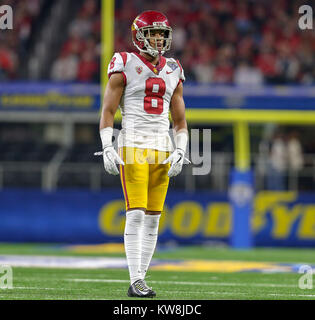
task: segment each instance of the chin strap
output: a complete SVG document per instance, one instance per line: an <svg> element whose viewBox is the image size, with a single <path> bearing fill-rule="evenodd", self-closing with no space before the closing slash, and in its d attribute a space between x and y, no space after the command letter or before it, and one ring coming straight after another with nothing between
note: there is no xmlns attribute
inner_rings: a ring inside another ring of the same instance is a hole
<svg viewBox="0 0 315 320"><path fill-rule="evenodd" d="M161 66L160 68L161 62L160 64L161 60L161 53L160 50L158 55L159 57L158 62L156 66L156 68L158 71L159 73L161 70Z"/></svg>

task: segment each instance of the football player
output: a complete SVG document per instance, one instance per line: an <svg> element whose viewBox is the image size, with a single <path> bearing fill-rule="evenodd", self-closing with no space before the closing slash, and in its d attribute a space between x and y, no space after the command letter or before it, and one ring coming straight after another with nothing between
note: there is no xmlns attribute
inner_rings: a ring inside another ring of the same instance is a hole
<svg viewBox="0 0 315 320"><path fill-rule="evenodd" d="M185 78L183 69L178 60L163 57L164 53L170 49L172 37L172 29L166 16L156 11L145 11L135 18L131 30L133 43L139 52L132 53L124 52L115 53L108 67L108 74L109 80L105 91L100 122L100 134L103 150L104 169L109 173L115 175L119 174L117 164L119 164L121 181L126 205L126 221L124 233L124 243L130 277L130 285L127 295L135 297L153 297L157 295L144 281L157 242L159 221L162 212L170 178L179 174L182 169L188 138L187 123L185 117L185 106L183 98L183 83ZM118 153L113 149L112 140L114 116L119 105L122 116L122 128L118 137ZM175 147L173 147L169 134L169 111L172 117Z"/></svg>

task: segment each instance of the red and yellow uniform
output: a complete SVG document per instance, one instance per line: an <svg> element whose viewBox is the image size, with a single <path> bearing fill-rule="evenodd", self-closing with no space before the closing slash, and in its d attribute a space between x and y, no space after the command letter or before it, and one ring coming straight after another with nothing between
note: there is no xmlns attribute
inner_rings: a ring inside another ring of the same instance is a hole
<svg viewBox="0 0 315 320"><path fill-rule="evenodd" d="M169 109L172 96L179 82L185 80L183 69L178 61L174 59L161 57L158 65L154 66L138 53L115 53L108 67L108 75L119 72L123 74L125 83L125 89L119 105L122 116L122 129L118 137L119 154L126 165L120 167L120 175L126 203L126 209L138 207L145 208L149 211L162 211L169 183L168 171L170 166L161 164L174 149L169 134Z"/></svg>

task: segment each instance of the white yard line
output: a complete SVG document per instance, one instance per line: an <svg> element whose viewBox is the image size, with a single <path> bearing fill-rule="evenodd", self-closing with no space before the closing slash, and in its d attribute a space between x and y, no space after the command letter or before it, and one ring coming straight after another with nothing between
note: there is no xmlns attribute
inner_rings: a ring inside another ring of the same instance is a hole
<svg viewBox="0 0 315 320"><path fill-rule="evenodd" d="M12 289L8 289L8 290L12 290L16 289L21 290L52 290L69 291L78 291L82 290L84 291L87 289L79 288L57 288L35 287L18 287L14 286Z"/></svg>
<svg viewBox="0 0 315 320"><path fill-rule="evenodd" d="M39 299L34 299L34 297L33 296L31 300L111 300L109 299L105 299L102 297L76 297L72 296L66 297L61 297L53 295L49 296L46 295L46 296L38 298ZM29 295L25 295L19 294L17 295L0 295L0 301L1 299L8 300L30 300L30 296Z"/></svg>
<svg viewBox="0 0 315 320"><path fill-rule="evenodd" d="M266 295L271 296L291 296L296 297L294 296L307 297L314 297L315 299L315 294L311 295L313 294L293 294L287 293L289 294L280 293L282 294L274 293L270 293Z"/></svg>
<svg viewBox="0 0 315 320"><path fill-rule="evenodd" d="M281 284L259 283L240 283L218 282L194 282L172 281L150 281L149 279L148 283L163 284L184 285L207 286L243 286L260 287L285 288L294 288L298 287L298 285L285 284ZM66 281L79 282L94 282L115 283L127 283L131 282L129 280L107 279L65 279Z"/></svg>
<svg viewBox="0 0 315 320"><path fill-rule="evenodd" d="M237 295L250 296L250 294L249 293L239 292L223 292L211 291L207 291L205 292L201 292L205 295L224 296L233 296ZM276 296L287 297L310 297L315 298L315 293L314 295L310 294L288 294L282 293L284 294L272 293L263 293L262 296L271 296L278 297ZM194 294L200 294L200 292L196 291L175 291L163 290L159 290L159 293L168 294L190 295L190 296ZM25 297L29 298L29 295L25 295L21 294L17 295L11 295L11 293L8 297L8 295L0 295L0 298L21 299ZM93 299L98 300L107 300L109 299L100 298L92 297L94 298L88 297L82 297L76 298L72 296L68 299L75 300L89 300ZM53 294L50 298L46 296L40 299L46 299L44 300L51 299L67 299L64 297L57 297ZM33 288L36 289L44 289L42 290L51 289L56 289L54 288ZM205 300L209 300L207 299L202 299ZM26 289L30 289L32 288L28 288Z"/></svg>
<svg viewBox="0 0 315 320"><path fill-rule="evenodd" d="M232 296L239 295L245 295L249 296L252 294L241 292L226 292L208 291L202 291L202 294L209 295L218 295L216 296L223 295L234 295ZM261 296L288 296L299 297L297 296L304 297L314 297L315 299L315 295L299 294L290 294L280 293L282 294L274 293L262 293ZM169 291L159 290L159 293L166 293L186 295L197 294L197 293L200 294L200 292L196 291Z"/></svg>
<svg viewBox="0 0 315 320"><path fill-rule="evenodd" d="M202 294L206 295L225 296L233 296L238 295L251 296L251 294L242 292L219 292L213 291L207 292L209 291L204 292L203 290ZM282 293L284 294L272 293L262 293L261 295L262 297L269 296L273 296L292 297L313 297L315 300L315 293L314 295L308 294L310 295L304 294L288 294ZM200 294L200 292L194 291L167 291L159 290L159 294L160 293L177 294L186 295ZM204 300L208 300L206 297Z"/></svg>

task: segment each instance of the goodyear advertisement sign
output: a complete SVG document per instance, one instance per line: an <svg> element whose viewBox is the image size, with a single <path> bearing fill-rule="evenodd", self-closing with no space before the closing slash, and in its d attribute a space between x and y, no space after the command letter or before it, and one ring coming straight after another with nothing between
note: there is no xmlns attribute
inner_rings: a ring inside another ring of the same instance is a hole
<svg viewBox="0 0 315 320"><path fill-rule="evenodd" d="M0 241L85 243L123 242L123 233L125 218L123 195L120 190L101 192L77 191L59 191L51 193L45 193L38 191L9 190L0 192ZM168 194L164 212L161 220L159 232L159 243L165 243L171 241L188 244L207 243L214 241L220 241L228 243L231 234L232 216L227 194L219 194L206 192L195 194L170 192ZM255 195L253 210L251 217L251 225L255 246L315 246L315 194L297 194L293 192L260 192Z"/></svg>
<svg viewBox="0 0 315 320"><path fill-rule="evenodd" d="M29 82L25 83L18 82L16 83L1 84L0 91L0 111L38 111L79 112L95 112L99 110L100 104L100 86L98 85L75 84L67 83L63 84L57 83L33 83Z"/></svg>
<svg viewBox="0 0 315 320"><path fill-rule="evenodd" d="M218 85L197 85L185 83L184 98L187 107L200 109L204 108L225 109L235 108L244 109L268 109L291 110L315 110L314 100L315 90L315 86L308 86L304 87L296 86L266 86L254 88ZM101 104L100 97L100 84L62 83L48 83L17 82L15 83L3 83L0 87L0 111L44 111L67 112L98 112Z"/></svg>

